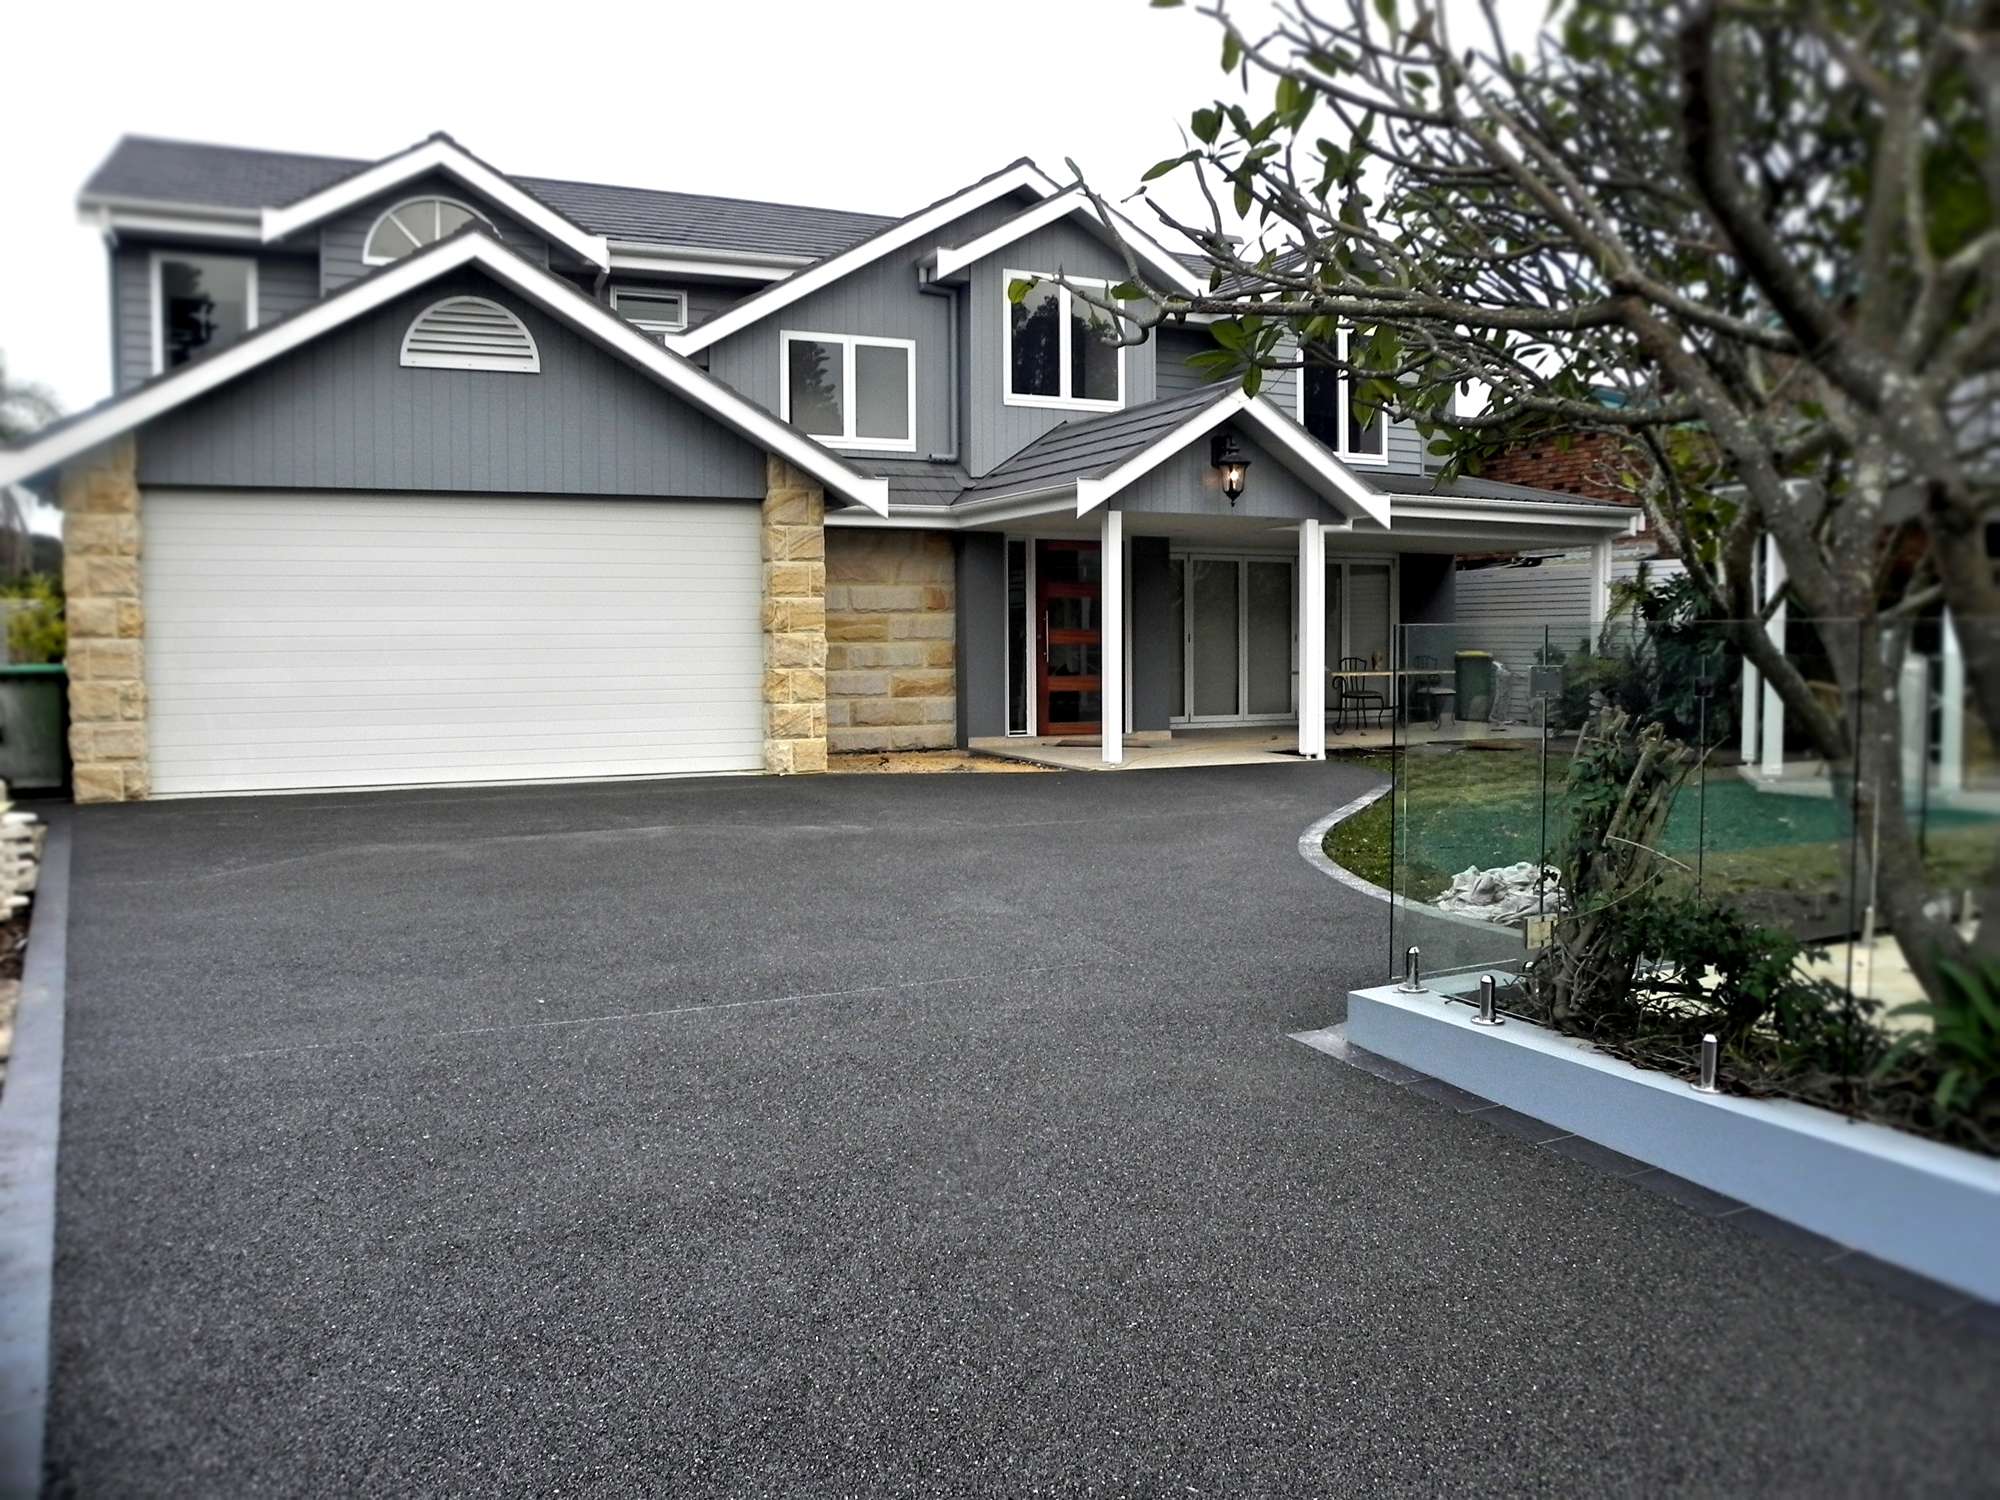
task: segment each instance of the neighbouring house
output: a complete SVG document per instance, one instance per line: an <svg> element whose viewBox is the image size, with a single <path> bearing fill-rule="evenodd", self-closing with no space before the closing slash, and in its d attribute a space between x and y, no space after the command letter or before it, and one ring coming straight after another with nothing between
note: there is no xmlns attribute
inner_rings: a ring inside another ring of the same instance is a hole
<svg viewBox="0 0 2000 1500"><path fill-rule="evenodd" d="M1208 337L1190 326L1120 349L1061 284L1124 281L1122 255L1082 194L1022 159L901 218L508 175L441 135L374 162L135 138L122 141L80 195L108 245L115 396L0 454L0 479L57 487L65 515L74 781L80 800L295 789L824 768L828 751L938 747L1046 735L1092 736L1115 764L1129 735L1211 725L1295 723L1300 754L1324 754L1330 671L1345 657L1393 670L1399 621L1453 621L1456 555L1584 548L1599 597L1631 512L1600 500L1480 480L1440 483L1413 432L1349 404L1339 379L1289 376L1258 397L1200 381L1185 361ZM1153 275L1195 287L1177 253L1124 226Z"/></svg>

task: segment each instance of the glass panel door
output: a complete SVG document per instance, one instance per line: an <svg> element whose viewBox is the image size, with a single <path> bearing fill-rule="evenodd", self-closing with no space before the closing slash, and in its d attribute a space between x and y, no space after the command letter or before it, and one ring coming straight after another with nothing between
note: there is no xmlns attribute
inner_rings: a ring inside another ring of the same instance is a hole
<svg viewBox="0 0 2000 1500"><path fill-rule="evenodd" d="M1169 660L1170 718L1180 718L1186 715L1186 649L1187 627L1186 604L1186 558L1172 557L1169 561L1169 595L1167 655Z"/></svg>
<svg viewBox="0 0 2000 1500"><path fill-rule="evenodd" d="M1348 656L1366 659L1372 668L1387 669L1390 665L1390 567L1385 564L1353 563L1349 569Z"/></svg>
<svg viewBox="0 0 2000 1500"><path fill-rule="evenodd" d="M1233 717L1239 714L1240 633L1239 628L1239 565L1238 561L1191 558L1191 717Z"/></svg>
<svg viewBox="0 0 2000 1500"><path fill-rule="evenodd" d="M1040 542L1036 570L1036 591L1040 625L1039 693L1040 731L1045 734L1095 734L1101 730L1101 580L1099 549L1097 542Z"/></svg>
<svg viewBox="0 0 2000 1500"><path fill-rule="evenodd" d="M1244 711L1250 715L1284 715L1293 709L1293 629L1294 607L1291 561L1248 561L1246 565L1246 693Z"/></svg>

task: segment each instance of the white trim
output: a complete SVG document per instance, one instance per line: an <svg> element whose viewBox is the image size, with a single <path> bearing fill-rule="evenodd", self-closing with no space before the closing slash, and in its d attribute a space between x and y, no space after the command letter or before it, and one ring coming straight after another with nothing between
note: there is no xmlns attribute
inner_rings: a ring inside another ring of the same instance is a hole
<svg viewBox="0 0 2000 1500"><path fill-rule="evenodd" d="M660 337L663 342L667 335L686 330L688 314L688 293L680 288L651 287L644 284L613 285L610 291L610 304L613 310L644 331ZM635 318L625 314L618 304L621 294L656 299L676 298L680 308L679 320L670 323L663 320Z"/></svg>
<svg viewBox="0 0 2000 1500"><path fill-rule="evenodd" d="M1613 536L1628 534L1631 522L1623 507L1497 497L1419 495L1388 493L1393 517L1425 520L1482 522L1513 517L1530 517L1544 524L1579 525L1612 532Z"/></svg>
<svg viewBox="0 0 2000 1500"><path fill-rule="evenodd" d="M1941 701L1938 785L1941 791L1955 793L1964 791L1965 773L1967 683L1963 651L1950 609L1946 606L1941 613Z"/></svg>
<svg viewBox="0 0 2000 1500"><path fill-rule="evenodd" d="M447 236L436 232L437 225L434 221L432 238L420 241L416 233L400 215L403 210L422 204L450 205L461 210L497 236L497 230L489 217L461 200L437 193L424 193L401 199L383 210L371 224L362 241L361 263L367 266L381 266L404 258ZM401 232L414 243L411 250L395 256L372 256L367 249L384 223L393 218ZM442 215L433 215L436 222Z"/></svg>
<svg viewBox="0 0 2000 1500"><path fill-rule="evenodd" d="M1071 291L1051 273L1003 268L1000 304L1001 328L1001 389L1006 406L1101 412L1124 410L1126 393L1127 349L1121 345L1114 347L1117 360L1117 397L1109 400L1083 398L1065 394L1050 396L1019 394L1012 389L1012 323L1015 304L1008 292L1014 280L1047 281L1057 293L1059 354L1058 358L1059 384L1066 389L1071 381L1074 322ZM1071 281L1108 291L1113 284L1098 278L1070 277Z"/></svg>
<svg viewBox="0 0 2000 1500"><path fill-rule="evenodd" d="M833 256L823 259L748 299L678 339L673 347L689 355L765 318L796 301L901 248L925 238L970 211L1017 191L1027 191L1039 199L1057 191L1052 180L1031 162L1023 161Z"/></svg>
<svg viewBox="0 0 2000 1500"><path fill-rule="evenodd" d="M438 300L419 312L407 328L400 347L399 362L402 367L539 374L541 369L538 345L532 333L515 313L498 303L483 297L455 294ZM412 342L427 319L440 310L464 304L472 304L491 311L514 329L526 343L527 359L502 353L465 353L443 354L412 350Z"/></svg>
<svg viewBox="0 0 2000 1500"><path fill-rule="evenodd" d="M1060 219L1073 216L1084 216L1093 228L1101 232L1104 226L1080 186L1071 186L974 239L957 246L940 246L933 252L929 278L940 281L1015 242L1026 235ZM1112 212L1136 258L1186 296L1199 296L1206 288L1159 244L1122 215Z"/></svg>
<svg viewBox="0 0 2000 1500"><path fill-rule="evenodd" d="M811 256L708 249L704 247L615 239L610 239L610 270L637 270L663 274L684 274L772 282L781 280L801 266L812 264Z"/></svg>
<svg viewBox="0 0 2000 1500"><path fill-rule="evenodd" d="M1325 662L1326 570L1324 539L1320 522L1309 519L1299 523L1296 595L1297 603L1297 678L1298 754L1307 759L1324 759L1326 751L1325 699L1327 683Z"/></svg>
<svg viewBox="0 0 2000 1500"><path fill-rule="evenodd" d="M121 233L136 233L199 240L262 243L256 210L239 211L169 203L121 202L83 198L78 202L78 222L114 238Z"/></svg>
<svg viewBox="0 0 2000 1500"><path fill-rule="evenodd" d="M1240 419L1287 453L1308 474L1319 481L1319 493L1350 518L1360 514L1386 528L1390 523L1390 497L1375 492L1348 470L1319 443L1267 401L1238 389L1196 412L1190 418L1100 478L1083 478L1076 482L1077 514L1083 517L1197 439L1230 419Z"/></svg>
<svg viewBox="0 0 2000 1500"><path fill-rule="evenodd" d="M815 440L827 446L860 451L914 452L916 448L916 391L917 381L916 342L911 339L780 329L778 384L781 421L792 422L789 377L789 350L792 343L801 341L834 344L843 347L842 394L842 415L846 430L838 436L814 434ZM856 349L863 347L900 348L906 356L906 439L862 437L853 430L859 419L856 385L857 369Z"/></svg>
<svg viewBox="0 0 2000 1500"><path fill-rule="evenodd" d="M1125 556L1122 512L1106 507L1100 521L1100 736L1103 765L1116 766L1124 761L1125 687Z"/></svg>
<svg viewBox="0 0 2000 1500"><path fill-rule="evenodd" d="M462 234L381 269L259 334L242 340L12 449L0 451L0 486L38 474L184 404L324 334L470 264L636 366L753 443L819 480L831 493L887 516L888 481L860 472L637 329L560 278L484 234Z"/></svg>
<svg viewBox="0 0 2000 1500"><path fill-rule="evenodd" d="M161 266L166 260L217 259L243 262L248 268L246 280L246 335L257 327L260 315L257 260L252 256L196 249L155 249L149 254L148 267L150 296L151 372L156 376L164 371L164 301L161 280Z"/></svg>
<svg viewBox="0 0 2000 1500"><path fill-rule="evenodd" d="M1781 778L1784 768L1784 736L1785 706L1774 683L1767 680L1762 685L1760 774L1767 779ZM1774 599L1781 600L1788 578L1786 564L1773 536L1765 535L1765 586L1760 606ZM1786 647L1787 605L1780 601L1768 616L1767 633L1776 651L1784 655Z"/></svg>
<svg viewBox="0 0 2000 1500"><path fill-rule="evenodd" d="M1381 452L1375 453L1349 449L1348 439L1351 423L1349 381L1344 374L1338 377L1340 417L1337 442L1328 445L1345 463L1384 467L1390 463L1389 446L1390 417L1386 410L1380 411ZM1306 424L1306 394L1308 369L1302 363L1294 383L1294 416L1303 428ZM1343 327L1337 331L1336 357L1344 364L1347 359L1350 330Z"/></svg>
<svg viewBox="0 0 2000 1500"><path fill-rule="evenodd" d="M283 208L264 208L261 217L263 240L276 241L434 172L446 175L553 242L604 270L610 267L609 246L604 236L588 234L445 137L434 137L402 153L395 155Z"/></svg>

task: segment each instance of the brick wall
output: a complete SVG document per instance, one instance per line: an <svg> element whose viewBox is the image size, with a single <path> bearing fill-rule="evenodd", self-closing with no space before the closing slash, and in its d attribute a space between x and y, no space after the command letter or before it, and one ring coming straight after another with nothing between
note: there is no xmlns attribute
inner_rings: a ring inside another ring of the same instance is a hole
<svg viewBox="0 0 2000 1500"><path fill-rule="evenodd" d="M1610 434L1598 433L1573 436L1566 450L1552 437L1530 440L1482 464L1481 478L1608 500L1630 500L1630 494L1608 482L1612 474L1637 465L1634 460L1621 456L1619 439Z"/></svg>
<svg viewBox="0 0 2000 1500"><path fill-rule="evenodd" d="M949 748L955 744L955 612L954 555L951 537L938 532L833 529L826 532L828 748L835 752Z"/></svg>

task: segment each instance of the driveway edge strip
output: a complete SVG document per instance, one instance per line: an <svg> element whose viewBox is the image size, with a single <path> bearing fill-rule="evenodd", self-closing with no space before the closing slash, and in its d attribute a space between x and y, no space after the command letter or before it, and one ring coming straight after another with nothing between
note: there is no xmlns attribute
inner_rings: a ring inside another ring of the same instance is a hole
<svg viewBox="0 0 2000 1500"><path fill-rule="evenodd" d="M33 1497L41 1493L50 1361L50 1326L56 1203L56 1169L63 1075L71 826L67 811L51 816L34 898L19 1003L4 1088L0 1090L0 1497Z"/></svg>
<svg viewBox="0 0 2000 1500"><path fill-rule="evenodd" d="M1345 804L1311 824L1298 838L1298 853L1308 864L1338 882L1374 899L1422 913L1426 918L1449 922L1488 934L1495 930L1496 924L1438 909L1423 903L1414 903L1349 870L1326 855L1323 846L1326 834L1334 826L1360 813L1390 793L1394 785L1390 783L1374 789Z"/></svg>

